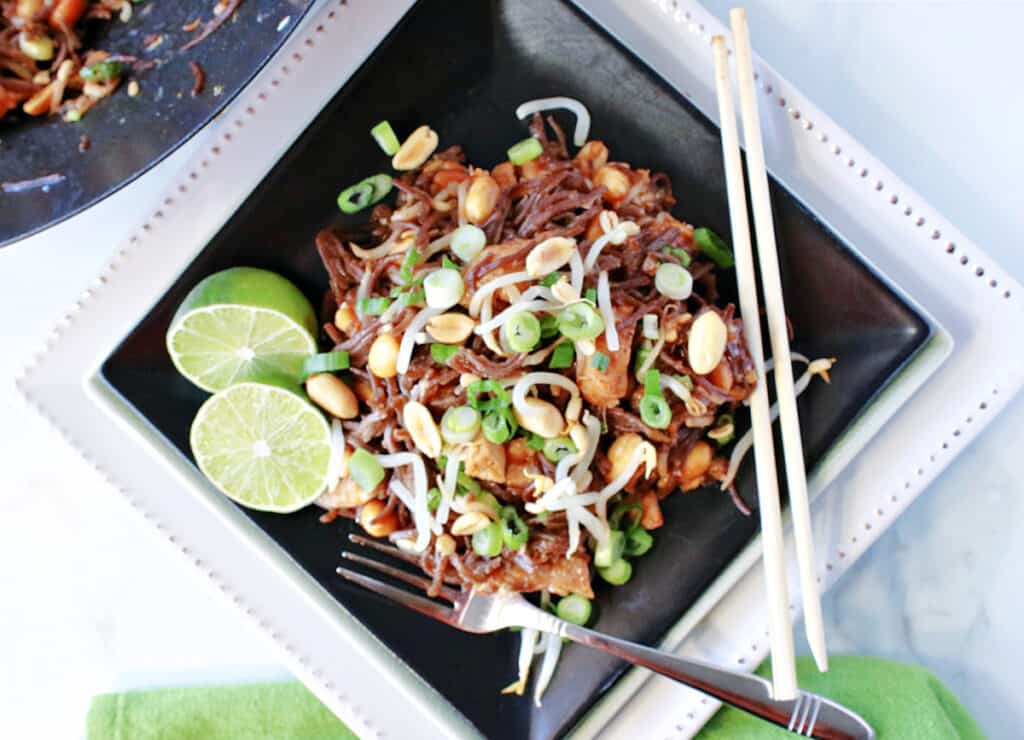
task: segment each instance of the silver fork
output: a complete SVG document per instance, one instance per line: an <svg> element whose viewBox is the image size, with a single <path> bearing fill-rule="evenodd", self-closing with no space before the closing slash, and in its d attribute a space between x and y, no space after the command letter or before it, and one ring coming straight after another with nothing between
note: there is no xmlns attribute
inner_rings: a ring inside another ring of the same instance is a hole
<svg viewBox="0 0 1024 740"><path fill-rule="evenodd" d="M802 736L830 740L874 740L875 732L861 717L844 707L816 694L801 691L794 701L772 701L770 682L756 676L732 671L613 637L569 623L531 604L519 594L482 595L442 585L439 596L453 605L448 607L432 599L417 595L347 567L341 566L336 569L339 575L393 601L464 631L475 633L487 633L510 627L530 628L556 634L647 668ZM345 550L343 558L425 591L432 585L426 577ZM349 536L349 541L415 565L417 558L394 547L354 534Z"/></svg>

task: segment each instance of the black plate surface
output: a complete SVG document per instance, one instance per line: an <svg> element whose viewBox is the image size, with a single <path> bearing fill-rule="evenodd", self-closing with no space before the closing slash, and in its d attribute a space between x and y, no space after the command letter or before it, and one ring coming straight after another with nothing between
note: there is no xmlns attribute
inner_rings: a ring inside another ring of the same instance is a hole
<svg viewBox="0 0 1024 740"><path fill-rule="evenodd" d="M190 51L178 51L194 35L181 27L197 18L211 19L215 0L188 0L184 2L147 1L134 7L134 15L126 24L117 20L90 24L85 35L87 46L161 62L157 68L135 74L142 90L136 98L128 97L125 85L94 108L77 124L69 124L57 117L35 119L15 113L0 120L0 181L17 182L52 174L63 174L66 180L50 187L15 193L0 193L0 246L54 224L95 203L131 181L179 147L223 109L270 58L297 25L313 0L244 0L231 20ZM190 93L194 82L189 62L198 62L206 75L205 90L195 98ZM145 39L153 33L164 33L164 41L150 52L144 49ZM81 135L89 136L91 147L83 153L78 150ZM288 17L289 22L278 31L279 24Z"/></svg>
<svg viewBox="0 0 1024 740"><path fill-rule="evenodd" d="M164 334L174 310L188 289L207 274L234 265L254 265L278 271L295 280L315 302L328 285L312 243L316 231L340 218L333 203L340 188L388 165L367 133L374 122L387 117L401 133L427 121L440 133L443 145L462 143L472 161L486 166L504 159L504 149L527 134L512 112L525 99L565 94L585 101L593 115L593 136L608 143L614 158L667 171L675 184L680 218L729 233L717 128L640 62L567 4L545 0L432 2L421 2L329 105L185 273L105 363L103 375L118 393L187 457L189 424L205 395L176 374L164 349ZM541 709L527 699L498 694L515 677L516 635L470 636L396 608L340 581L334 574L349 523L318 524L315 510L284 516L245 512L308 572L490 738L550 738L565 733L622 672L622 663L584 648L568 647ZM814 383L800 401L807 462L811 466L929 336L928 326L783 188L772 186L784 279L798 350L840 358L831 385ZM757 520L741 516L724 493L704 490L670 497L654 549L637 564L633 580L621 589L600 588L598 629L646 643L657 642L756 533ZM749 466L741 472L741 489L748 502L754 500Z"/></svg>

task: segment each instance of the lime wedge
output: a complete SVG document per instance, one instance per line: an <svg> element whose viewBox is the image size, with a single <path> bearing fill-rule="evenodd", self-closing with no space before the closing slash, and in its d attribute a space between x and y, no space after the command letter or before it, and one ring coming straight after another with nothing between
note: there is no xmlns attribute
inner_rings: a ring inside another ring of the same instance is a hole
<svg viewBox="0 0 1024 740"><path fill-rule="evenodd" d="M304 359L317 351L314 337L317 330L316 316L309 302L297 287L283 277L265 270L243 267L230 269L210 275L193 288L175 314L166 337L168 351L176 368L194 384L209 392L217 392L235 383L247 381L283 382L299 385Z"/></svg>
<svg viewBox="0 0 1024 740"><path fill-rule="evenodd" d="M323 415L297 393L280 387L252 382L243 382L213 395L202 405L191 427L190 445L199 468L216 487L234 501L246 507L263 511L287 513L300 509L315 500L325 487L331 453L331 431Z"/></svg>

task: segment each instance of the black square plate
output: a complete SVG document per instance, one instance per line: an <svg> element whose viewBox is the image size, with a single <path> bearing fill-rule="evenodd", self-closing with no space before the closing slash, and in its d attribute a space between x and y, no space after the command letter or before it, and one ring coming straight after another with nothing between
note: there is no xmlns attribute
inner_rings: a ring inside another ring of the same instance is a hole
<svg viewBox="0 0 1024 740"><path fill-rule="evenodd" d="M537 97L568 95L584 101L593 115L592 137L606 141L614 158L668 172L674 184L680 218L729 234L718 128L643 64L571 6L555 0L423 0L331 102L176 283L103 365L103 378L144 418L187 458L189 425L205 395L176 373L164 348L164 335L175 308L191 286L209 273L238 264L265 267L290 277L316 301L328 285L312 242L318 230L339 218L334 201L339 189L385 167L387 162L367 133L375 122L387 117L400 133L427 121L441 134L442 146L462 143L472 162L486 165L503 160L506 147L527 135L512 113L518 103ZM549 738L565 733L624 670L622 663L584 648L568 647L541 709L527 699L498 694L514 678L518 638L513 634L470 636L396 608L343 583L334 573L349 523L318 524L318 512L311 509L286 516L245 512L305 569L489 738ZM798 350L813 356L838 356L831 386L816 382L800 401L807 462L810 467L930 336L930 327L781 186L772 187L787 298ZM756 518L741 517L727 496L713 489L667 498L664 528L656 533L656 547L638 565L633 579L625 588L600 588L598 629L650 644L659 640L758 531ZM742 470L740 487L746 500L754 501L751 470Z"/></svg>

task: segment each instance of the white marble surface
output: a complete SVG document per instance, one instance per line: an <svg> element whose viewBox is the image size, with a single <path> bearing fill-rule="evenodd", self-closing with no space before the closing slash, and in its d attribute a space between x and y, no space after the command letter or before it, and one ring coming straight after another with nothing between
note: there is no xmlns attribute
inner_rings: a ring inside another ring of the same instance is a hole
<svg viewBox="0 0 1024 740"><path fill-rule="evenodd" d="M10 381L64 309L99 270L109 252L143 213L188 154L185 150L104 204L72 221L0 253L0 553L0 737L71 738L80 736L90 695L113 688L282 677L269 646L169 546L159 540L104 482L13 395ZM1018 138L1024 107L1016 75L1024 68L1024 49L1016 37L1024 22L1024 3L947 3L786 2L748 1L757 50L1020 279L1024 279L1024 189L1019 182L1024 163ZM960 695L992 738L1017 738L1024 716L1013 676L1024 658L1018 557L1024 558L1024 505L1016 465L1024 415L1024 400L1018 399L850 572L826 598L826 619L833 651L880 655L918 662L933 670ZM711 0L710 7L724 18L730 2Z"/></svg>

